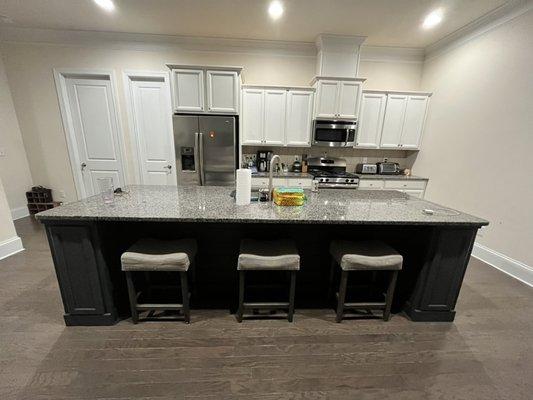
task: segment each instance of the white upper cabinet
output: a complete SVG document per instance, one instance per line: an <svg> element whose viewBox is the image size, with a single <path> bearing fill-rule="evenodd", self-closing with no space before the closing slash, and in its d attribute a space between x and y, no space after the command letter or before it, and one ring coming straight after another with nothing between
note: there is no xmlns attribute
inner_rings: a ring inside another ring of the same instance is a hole
<svg viewBox="0 0 533 400"><path fill-rule="evenodd" d="M212 69L200 66L197 67L187 66L167 65L171 70L171 79L173 98L173 111L179 113L239 114L240 79L240 68L236 67L232 67Z"/></svg>
<svg viewBox="0 0 533 400"><path fill-rule="evenodd" d="M408 97L406 109L406 113L402 131L401 146L402 149L418 149L423 130L426 114L428 102L428 96L418 96L412 95Z"/></svg>
<svg viewBox="0 0 533 400"><path fill-rule="evenodd" d="M389 94L387 97L387 102L384 120L380 148L391 148L405 150L417 150L419 146L423 130L429 99L428 95Z"/></svg>
<svg viewBox="0 0 533 400"><path fill-rule="evenodd" d="M386 105L387 95L383 93L364 93L362 96L362 100L360 114L360 122L355 147L360 148L367 148L371 149L379 147L381 133L382 131Z"/></svg>
<svg viewBox="0 0 533 400"><path fill-rule="evenodd" d="M264 143L272 145L285 145L285 123L286 101L287 90L264 90Z"/></svg>
<svg viewBox="0 0 533 400"><path fill-rule="evenodd" d="M264 92L260 89L243 89L242 94L242 144L247 145L258 145L263 144L264 138L263 130L264 122Z"/></svg>
<svg viewBox="0 0 533 400"><path fill-rule="evenodd" d="M207 70L207 111L211 113L216 113L216 112L232 114L238 114L239 83L239 77L237 72L233 71L223 71Z"/></svg>
<svg viewBox="0 0 533 400"><path fill-rule="evenodd" d="M339 86L337 81L330 81L322 80L318 82L317 87L316 112L315 111L316 117L327 118L334 118L337 116L338 102Z"/></svg>
<svg viewBox="0 0 533 400"><path fill-rule="evenodd" d="M280 88L251 87L247 86L242 91L242 105L241 144L246 145L295 146L310 146L313 99L313 90Z"/></svg>
<svg viewBox="0 0 533 400"><path fill-rule="evenodd" d="M287 100L286 123L285 127L286 143L289 146L310 146L311 142L312 106L313 108L313 92L307 91L290 90L287 95Z"/></svg>
<svg viewBox="0 0 533 400"><path fill-rule="evenodd" d="M352 80L354 79L319 79L316 80L315 86L317 91L315 110L314 114L316 118L329 119L334 119L338 118L347 119L357 119L358 115L359 105L362 89L362 79Z"/></svg>
<svg viewBox="0 0 533 400"><path fill-rule="evenodd" d="M400 146L403 124L405 117L405 112L407 104L408 96L406 95L389 94L387 97L387 102L380 147L383 148L399 148Z"/></svg>
<svg viewBox="0 0 533 400"><path fill-rule="evenodd" d="M204 112L204 70L184 69L172 69L173 109L176 112Z"/></svg>
<svg viewBox="0 0 533 400"><path fill-rule="evenodd" d="M345 119L357 119L359 106L359 101L362 89L362 85L360 82L350 81L340 81L339 86L338 117Z"/></svg>

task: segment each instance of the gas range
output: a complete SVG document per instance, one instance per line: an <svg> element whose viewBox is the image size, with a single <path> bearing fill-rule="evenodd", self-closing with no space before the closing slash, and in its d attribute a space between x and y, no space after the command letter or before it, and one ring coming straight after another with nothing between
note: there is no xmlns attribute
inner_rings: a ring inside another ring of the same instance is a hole
<svg viewBox="0 0 533 400"><path fill-rule="evenodd" d="M335 158L318 157L316 158L308 158L309 172L318 183L318 188L341 188L356 189L359 184L359 177L354 174L346 172L346 160L342 158Z"/></svg>

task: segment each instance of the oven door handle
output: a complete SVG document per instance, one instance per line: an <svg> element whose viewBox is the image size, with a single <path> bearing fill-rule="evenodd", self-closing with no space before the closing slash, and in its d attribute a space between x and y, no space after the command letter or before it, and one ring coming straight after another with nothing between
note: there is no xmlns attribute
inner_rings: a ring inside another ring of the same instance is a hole
<svg viewBox="0 0 533 400"><path fill-rule="evenodd" d="M348 127L346 130L346 134L345 147L348 147L348 142L349 138L350 130Z"/></svg>

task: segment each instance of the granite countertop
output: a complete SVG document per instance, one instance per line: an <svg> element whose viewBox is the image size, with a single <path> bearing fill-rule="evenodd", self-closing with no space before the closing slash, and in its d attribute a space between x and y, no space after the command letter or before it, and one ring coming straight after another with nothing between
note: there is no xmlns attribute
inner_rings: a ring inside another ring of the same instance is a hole
<svg viewBox="0 0 533 400"><path fill-rule="evenodd" d="M404 175L389 175L367 174L356 174L358 175L360 179L375 180L422 180L427 181L430 179L426 178L413 175L408 176Z"/></svg>
<svg viewBox="0 0 533 400"><path fill-rule="evenodd" d="M294 172L288 172L286 173L274 173L273 177L278 178L291 178L298 179L296 178L305 179L310 179L314 176L308 173ZM270 173L266 172L257 172L252 174L252 177L268 178Z"/></svg>
<svg viewBox="0 0 533 400"><path fill-rule="evenodd" d="M200 186L129 186L124 188L125 193L116 197L113 205L104 204L100 195L64 205L36 214L36 218L42 221L64 220L127 221L171 221L194 222L257 223L317 223L352 224L441 225L459 225L480 226L489 224L485 220L392 190L375 191L353 190L323 189L316 193L306 191L307 201L303 207L285 207L277 206L272 203L254 203L244 206L237 206L234 199L230 195L234 187ZM434 215L426 215L422 209L431 209L436 211Z"/></svg>

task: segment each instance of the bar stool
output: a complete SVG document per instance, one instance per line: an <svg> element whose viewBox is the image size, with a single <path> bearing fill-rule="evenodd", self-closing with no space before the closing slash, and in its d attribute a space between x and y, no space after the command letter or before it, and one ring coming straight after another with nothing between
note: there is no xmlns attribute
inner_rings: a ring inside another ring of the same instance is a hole
<svg viewBox="0 0 533 400"><path fill-rule="evenodd" d="M261 241L249 239L245 239L241 241L240 253L238 258L239 284L239 302L237 314L237 322L242 322L244 311L247 309L268 309L272 310L281 309L288 309L287 318L289 322L293 322L295 291L295 285L296 273L300 268L300 257L292 240L283 240ZM290 279L289 302L244 302L245 282L245 271L290 271Z"/></svg>
<svg viewBox="0 0 533 400"><path fill-rule="evenodd" d="M195 240L191 239L169 240L141 239L128 249L121 257L122 271L125 272L133 324L139 323L139 311L156 311L177 310L182 312L186 323L190 323L189 297L190 297L187 272L193 263L197 248ZM182 304L174 303L149 303L139 304L137 301L141 293L136 291L134 285L132 277L132 272L153 272L156 271L163 271L167 272L172 271L179 272L181 282Z"/></svg>
<svg viewBox="0 0 533 400"><path fill-rule="evenodd" d="M354 242L342 240L332 241L330 248L330 252L332 256L332 262L330 278L330 288L333 283L336 268L336 264L340 265L341 271L341 275L339 288L336 318L336 322L340 322L343 318L345 308L356 309L371 310L376 309L383 310L383 320L388 321L390 318L390 314L393 297L397 279L398 271L402 269L403 257L392 248L384 243L377 241L370 241ZM388 286L383 302L345 302L347 287L348 273L353 271L388 271L390 275Z"/></svg>

